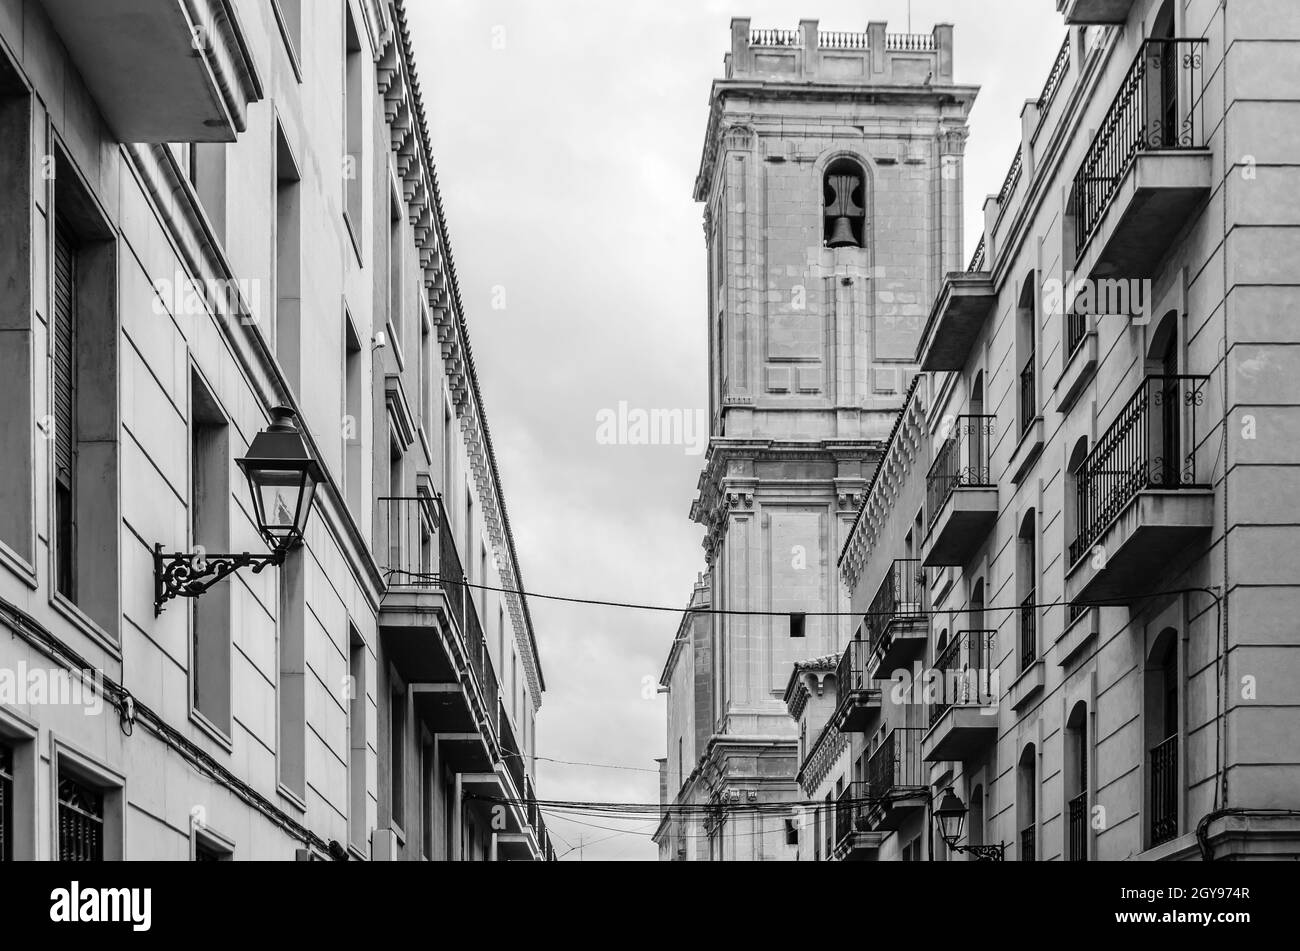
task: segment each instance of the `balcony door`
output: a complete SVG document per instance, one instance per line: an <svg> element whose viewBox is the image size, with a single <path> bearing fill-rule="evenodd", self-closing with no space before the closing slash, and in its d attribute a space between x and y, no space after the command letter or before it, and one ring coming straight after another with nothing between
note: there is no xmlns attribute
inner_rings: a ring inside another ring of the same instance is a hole
<svg viewBox="0 0 1300 951"><path fill-rule="evenodd" d="M1179 337L1177 328L1178 314L1171 310L1161 321L1153 337L1148 357L1148 372L1155 378L1150 381L1149 399L1151 403L1149 443L1151 455L1149 477L1153 486L1175 488L1185 482L1194 482L1194 473L1182 473L1182 402L1179 375Z"/></svg>
<svg viewBox="0 0 1300 951"><path fill-rule="evenodd" d="M1148 106L1151 117L1148 128L1149 144L1152 148L1163 149L1178 148L1180 144L1179 67L1178 45L1172 41L1176 34L1172 0L1166 0L1154 24L1146 57L1146 68L1151 77L1147 85Z"/></svg>

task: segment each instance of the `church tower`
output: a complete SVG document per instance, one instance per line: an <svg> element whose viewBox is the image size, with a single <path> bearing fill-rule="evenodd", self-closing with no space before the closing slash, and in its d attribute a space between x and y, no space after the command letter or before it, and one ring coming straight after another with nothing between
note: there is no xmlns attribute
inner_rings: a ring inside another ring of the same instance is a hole
<svg viewBox="0 0 1300 951"><path fill-rule="evenodd" d="M779 616L713 615L709 656L710 739L691 775L700 782L699 801L772 802L796 800L801 745L782 698L794 663L837 652L851 636L849 618L807 617L801 639L784 613L848 611L849 601L836 572L838 555L913 377L922 327L945 274L962 268L962 172L968 113L978 90L953 83L953 28L940 24L929 34L892 34L875 22L863 33L820 33L817 21L802 21L797 31L751 30L749 19L736 19L723 79L715 81L695 198L703 204L708 258L711 443L691 514L704 528L712 608L775 613ZM717 859L783 859L792 855L782 817L742 816L709 823L709 857Z"/></svg>

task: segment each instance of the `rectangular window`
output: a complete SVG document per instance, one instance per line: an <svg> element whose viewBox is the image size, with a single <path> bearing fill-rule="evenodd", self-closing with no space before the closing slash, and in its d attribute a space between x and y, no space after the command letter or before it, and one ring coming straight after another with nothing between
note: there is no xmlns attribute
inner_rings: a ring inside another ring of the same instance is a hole
<svg viewBox="0 0 1300 951"><path fill-rule="evenodd" d="M0 183L0 219L6 223L4 240L0 240L0 286L3 290L4 306L0 307L0 460L0 540L29 565L35 557L33 522L33 477L36 451L32 421L46 414L33 406L34 379L33 342L33 259L44 260L44 245L38 250L32 246L43 239L45 230L33 227L33 184L38 178L32 174L32 102L24 84L0 52ZM48 304L41 300L36 306L44 312Z"/></svg>
<svg viewBox="0 0 1300 951"><path fill-rule="evenodd" d="M403 218L401 204L394 193L390 200L390 220L388 249L389 279L388 309L387 320L394 347L399 359L401 359L405 342L403 318L403 286L402 230Z"/></svg>
<svg viewBox="0 0 1300 951"><path fill-rule="evenodd" d="M364 349L350 314L345 312L344 323L344 377L343 396L345 420L344 435L344 493L346 502L354 517L360 519L362 515L364 454L363 450L364 442L363 424L366 417L364 402Z"/></svg>
<svg viewBox="0 0 1300 951"><path fill-rule="evenodd" d="M498 649L496 655L496 668L498 671L503 670L505 654L505 634L504 607L499 605L498 614Z"/></svg>
<svg viewBox="0 0 1300 951"><path fill-rule="evenodd" d="M512 713L517 723L518 717L518 662L517 655L512 648L511 659L511 695Z"/></svg>
<svg viewBox="0 0 1300 951"><path fill-rule="evenodd" d="M214 396L197 373L191 373L190 433L191 441L190 531L193 553L219 553L230 551L230 457L227 421ZM230 584L228 580L215 586L193 602L192 627L192 699L194 710L225 736L231 736L231 666L232 660Z"/></svg>
<svg viewBox="0 0 1300 951"><path fill-rule="evenodd" d="M354 241L359 253L361 242L364 184L365 180L363 147L364 135L362 115L365 68L361 39L352 12L351 5L345 1L344 99L345 153L347 157L345 172L345 211Z"/></svg>
<svg viewBox="0 0 1300 951"><path fill-rule="evenodd" d="M433 744L427 737L421 746L421 797L422 859L431 860L434 854L434 767Z"/></svg>
<svg viewBox="0 0 1300 951"><path fill-rule="evenodd" d="M442 492L445 494L450 492L452 484L452 413L450 405L444 399L444 405L442 443L442 463L443 471Z"/></svg>
<svg viewBox="0 0 1300 951"><path fill-rule="evenodd" d="M300 386L302 354L301 301L302 262L301 241L301 174L283 129L277 124L276 184L275 283L274 345L277 357L291 385L296 389Z"/></svg>
<svg viewBox="0 0 1300 951"><path fill-rule="evenodd" d="M305 596L305 549L299 548L288 553L280 569L279 672L278 694L279 740L278 763L280 785L299 800L305 802L306 792L306 672L305 649L306 613Z"/></svg>
<svg viewBox="0 0 1300 951"><path fill-rule="evenodd" d="M14 773L13 750L8 745L0 744L0 861L8 862L13 860L13 781Z"/></svg>
<svg viewBox="0 0 1300 951"><path fill-rule="evenodd" d="M52 533L54 587L60 597L74 605L104 631L115 637L120 620L118 559L103 557L103 552L117 550L120 525L116 482L119 430L117 388L118 333L116 240L79 173L61 150L56 150L50 291L52 380L50 388L51 424L53 428Z"/></svg>
<svg viewBox="0 0 1300 951"><path fill-rule="evenodd" d="M190 181L217 238L224 243L226 236L226 209L227 153L224 143L190 143L186 149L186 167Z"/></svg>
<svg viewBox="0 0 1300 951"><path fill-rule="evenodd" d="M349 642L349 669L350 685L348 710L349 738L349 832L351 844L364 853L367 836L367 786L366 767L368 746L366 722L367 718L366 645L360 634L354 627L350 627Z"/></svg>
<svg viewBox="0 0 1300 951"><path fill-rule="evenodd" d="M301 81L301 58L303 53L302 38L302 0L273 0L280 31L292 66L299 81Z"/></svg>
<svg viewBox="0 0 1300 951"><path fill-rule="evenodd" d="M78 779L60 771L58 786L59 861L99 862L104 860L104 797L103 792Z"/></svg>
<svg viewBox="0 0 1300 951"><path fill-rule="evenodd" d="M404 690L395 683L389 695L391 815L392 824L399 829L405 829L405 819L404 760L406 729L406 695Z"/></svg>
<svg viewBox="0 0 1300 951"><path fill-rule="evenodd" d="M419 402L422 426L427 437L432 438L434 421L432 413L433 382L432 378L433 356L433 337L430 323L427 316L423 316L421 322L421 338L419 358L419 375L420 397Z"/></svg>
<svg viewBox="0 0 1300 951"><path fill-rule="evenodd" d="M192 837L192 860L196 862L225 862L234 861L235 844L206 827L200 828L196 824Z"/></svg>

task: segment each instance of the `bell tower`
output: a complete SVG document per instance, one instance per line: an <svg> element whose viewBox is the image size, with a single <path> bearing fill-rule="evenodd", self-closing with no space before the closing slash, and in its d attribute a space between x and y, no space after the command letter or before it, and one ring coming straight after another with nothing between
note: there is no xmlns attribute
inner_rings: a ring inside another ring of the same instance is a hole
<svg viewBox="0 0 1300 951"><path fill-rule="evenodd" d="M794 30L752 30L748 19L736 19L724 78L715 81L695 197L703 206L708 265L711 442L691 516L704 527L714 609L775 613L712 616L713 739L699 764L716 797L766 802L798 800L799 743L782 699L794 662L838 652L851 635L850 619L809 616L799 638L784 614L847 611L850 603L836 573L838 556L916 369L916 350L931 303L946 273L962 268L962 166L968 114L978 90L953 83L953 28L941 24L928 34L890 34L884 23L871 23L864 33L826 33L811 19ZM711 827L715 858L776 859L791 857L782 819L758 817L743 823L771 822L771 828L745 831L725 820Z"/></svg>

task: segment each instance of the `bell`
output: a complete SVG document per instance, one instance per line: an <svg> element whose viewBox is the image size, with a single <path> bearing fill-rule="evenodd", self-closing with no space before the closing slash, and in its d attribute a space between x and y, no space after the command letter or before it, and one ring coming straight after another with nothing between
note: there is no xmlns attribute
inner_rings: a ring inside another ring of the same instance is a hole
<svg viewBox="0 0 1300 951"><path fill-rule="evenodd" d="M831 235L827 242L827 247L831 248L852 247L858 247L859 243L854 233L851 220L847 217L839 217L835 219Z"/></svg>

